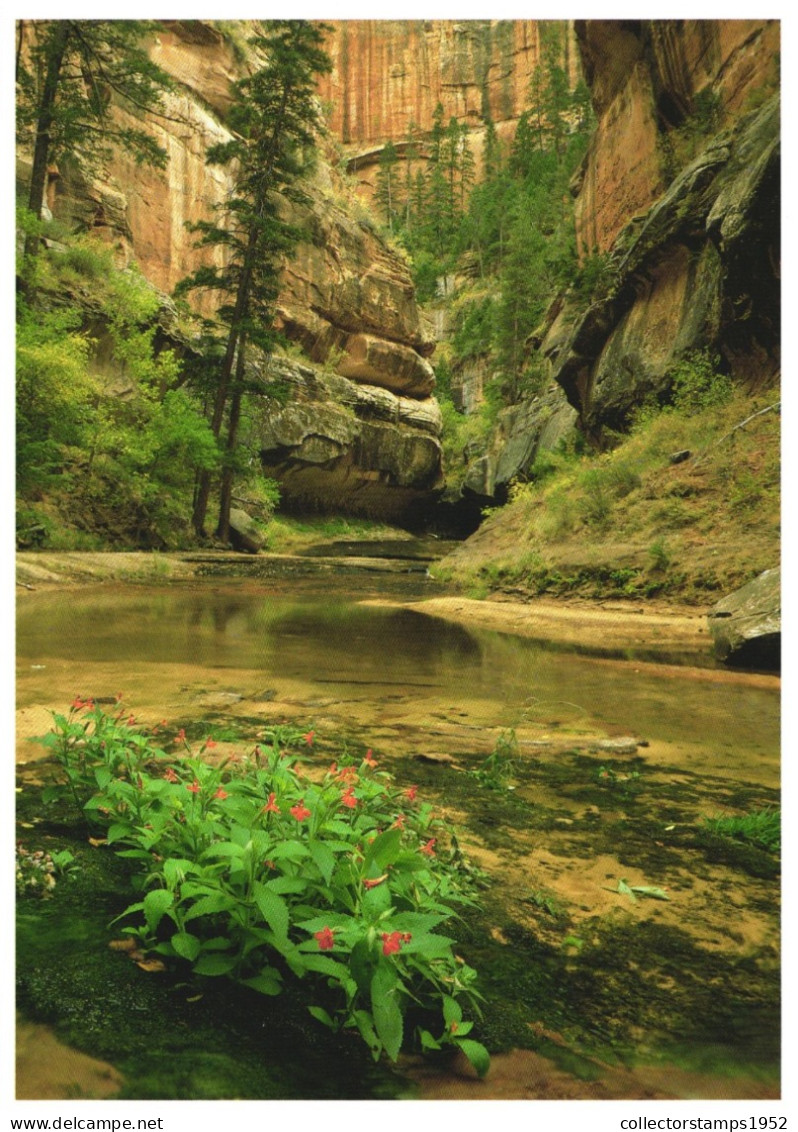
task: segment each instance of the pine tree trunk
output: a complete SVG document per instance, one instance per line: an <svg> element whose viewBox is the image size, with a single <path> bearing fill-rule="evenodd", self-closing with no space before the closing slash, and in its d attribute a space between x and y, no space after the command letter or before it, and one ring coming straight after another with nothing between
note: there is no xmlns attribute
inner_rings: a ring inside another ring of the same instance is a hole
<svg viewBox="0 0 798 1132"><path fill-rule="evenodd" d="M220 507L216 535L219 540L226 543L230 541L230 513L232 498L233 473L232 460L235 450L241 413L241 405L243 394L243 383L245 364L245 338L243 334L239 343L235 380L231 399L226 446L226 461L222 476L220 492Z"/></svg>
<svg viewBox="0 0 798 1132"><path fill-rule="evenodd" d="M51 133L60 74L70 35L70 21L56 21L47 58L47 67L36 126L36 133L29 191L28 208L38 220L41 216L45 194L46 179L51 147ZM25 257L32 257L38 252L38 237L30 234L25 241Z"/></svg>

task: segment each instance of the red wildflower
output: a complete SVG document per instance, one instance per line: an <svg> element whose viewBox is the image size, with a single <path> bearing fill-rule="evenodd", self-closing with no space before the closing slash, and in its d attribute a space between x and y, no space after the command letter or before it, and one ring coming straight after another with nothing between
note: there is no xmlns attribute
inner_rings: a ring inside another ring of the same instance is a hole
<svg viewBox="0 0 798 1132"><path fill-rule="evenodd" d="M274 792L269 793L268 803L263 808L262 812L267 813L280 813L279 807L277 805L275 800L276 796Z"/></svg>
<svg viewBox="0 0 798 1132"><path fill-rule="evenodd" d="M377 878L364 878L363 883L365 889L370 889L375 887L387 880L388 875L387 873Z"/></svg>
<svg viewBox="0 0 798 1132"><path fill-rule="evenodd" d="M413 785L404 792L406 798L410 801L414 801L416 797L418 789L416 785Z"/></svg>
<svg viewBox="0 0 798 1132"><path fill-rule="evenodd" d="M191 785L186 788L194 794L200 793L201 789L200 785L197 779L195 778Z"/></svg>
<svg viewBox="0 0 798 1132"><path fill-rule="evenodd" d="M421 847L420 852L426 855L431 857L435 855L434 846L436 842L437 838L431 838L425 845Z"/></svg>
<svg viewBox="0 0 798 1132"><path fill-rule="evenodd" d="M172 783L175 783L179 781L179 779L176 773L172 767L169 767L165 772L164 776L166 780Z"/></svg>
<svg viewBox="0 0 798 1132"><path fill-rule="evenodd" d="M210 749L214 748L217 744L215 740L210 737L208 737L203 745L203 749Z"/></svg>
<svg viewBox="0 0 798 1132"><path fill-rule="evenodd" d="M347 782L356 782L359 778L356 768L352 765L348 765L341 768L338 775L339 778Z"/></svg>
<svg viewBox="0 0 798 1132"><path fill-rule="evenodd" d="M342 794L341 799L341 803L348 808L357 808L358 800L354 795L352 787L348 787Z"/></svg>
<svg viewBox="0 0 798 1132"><path fill-rule="evenodd" d="M220 786L213 796L221 800L223 800L228 797L228 793Z"/></svg>
<svg viewBox="0 0 798 1132"><path fill-rule="evenodd" d="M375 767L378 765L376 760L373 757L372 750L368 749L365 756L363 761L367 766L371 767Z"/></svg>
<svg viewBox="0 0 798 1132"><path fill-rule="evenodd" d="M329 767L328 774L337 775L338 771L337 762L332 762Z"/></svg>
<svg viewBox="0 0 798 1132"><path fill-rule="evenodd" d="M73 710L80 710L87 705L88 701L84 701L81 697L77 696L72 702L70 706Z"/></svg>
<svg viewBox="0 0 798 1132"><path fill-rule="evenodd" d="M403 830L405 829L405 825L406 819L404 814L400 812L397 816L393 824L392 828Z"/></svg>
<svg viewBox="0 0 798 1132"><path fill-rule="evenodd" d="M311 815L311 811L304 806L304 800L300 798L300 801L294 806L289 811L294 818L299 822L306 820Z"/></svg>
<svg viewBox="0 0 798 1132"><path fill-rule="evenodd" d="M383 941L383 955L388 956L401 950L402 942L407 942L410 937L407 933L402 933L396 931L389 933L382 933L381 937Z"/></svg>
<svg viewBox="0 0 798 1132"><path fill-rule="evenodd" d="M130 714L126 722L127 722L127 726L134 726L136 721L134 715Z"/></svg>
<svg viewBox="0 0 798 1132"><path fill-rule="evenodd" d="M317 940L319 945L319 949L323 951L333 949L335 944L333 932L328 926L323 929L315 933L314 936Z"/></svg>
<svg viewBox="0 0 798 1132"><path fill-rule="evenodd" d="M302 736L302 737L308 746L312 746L314 741L315 731L310 731Z"/></svg>
<svg viewBox="0 0 798 1132"><path fill-rule="evenodd" d="M181 728L176 734L174 742L177 743L181 742L185 742L186 736L185 729Z"/></svg>

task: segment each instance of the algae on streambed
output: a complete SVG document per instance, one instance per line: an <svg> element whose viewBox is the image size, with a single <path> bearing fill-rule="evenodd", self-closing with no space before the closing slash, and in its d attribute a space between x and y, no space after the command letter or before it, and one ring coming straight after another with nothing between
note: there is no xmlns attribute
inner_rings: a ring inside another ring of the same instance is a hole
<svg viewBox="0 0 798 1132"><path fill-rule="evenodd" d="M479 973L485 1013L473 1032L494 1053L515 1049L537 1050L586 1087L614 1065L668 1064L717 1075L728 1081L728 1097L778 1096L779 1052L778 862L769 852L707 832L701 818L721 808L757 809L779 804L774 789L668 765L653 752L615 760L579 749L549 747L513 761L511 779L493 790L475 773L484 765L484 752L446 762L379 754L399 785L416 785L457 828L458 846L482 886L480 906L457 924L458 950ZM111 921L129 902L127 866L108 849L88 846L83 828L43 810L35 779L42 764L28 764L18 802L19 839L32 848L69 847L81 867L59 882L48 900L23 899L19 903L18 1004L28 1019L51 1022L66 1041L113 1064L124 1076L123 1096L142 1098L391 1098L415 1095L413 1059L395 1068L374 1064L360 1041L333 1036L308 1016L296 986L276 999L265 999L221 979L187 979L178 972L147 973L109 946ZM620 883L663 890L668 900L626 894ZM355 734L324 737L323 745L360 747ZM246 722L232 715L227 723L242 735ZM442 1080L452 1071L444 1064L434 1070ZM480 1095L490 1097L490 1074Z"/></svg>

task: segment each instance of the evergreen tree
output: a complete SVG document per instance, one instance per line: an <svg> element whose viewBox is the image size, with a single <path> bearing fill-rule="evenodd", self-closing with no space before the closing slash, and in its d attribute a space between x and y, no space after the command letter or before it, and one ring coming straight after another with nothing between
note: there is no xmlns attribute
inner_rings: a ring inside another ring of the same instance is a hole
<svg viewBox="0 0 798 1132"><path fill-rule="evenodd" d="M467 124L463 123L460 128L459 174L460 178L460 195L459 208L461 215L465 213L468 197L473 187L476 177L474 156L469 143L469 130Z"/></svg>
<svg viewBox="0 0 798 1132"><path fill-rule="evenodd" d="M399 176L397 171L398 159L397 150L390 139L385 145L380 156L375 188L375 202L380 210L390 231L394 230L395 223L401 212L401 204L399 196Z"/></svg>
<svg viewBox="0 0 798 1132"><path fill-rule="evenodd" d="M137 161L164 167L167 154L144 128L125 123L111 112L115 104L137 116L160 110L164 91L171 85L167 76L149 59L142 43L154 24L135 20L113 21L47 20L18 25L17 78L17 136L20 143L32 142L33 158L27 203L29 211L39 219L44 202L48 167L65 153L78 153L85 161L107 158L117 145L132 154ZM31 234L26 241L26 255L34 255L39 241ZM23 40L30 36L30 47L26 49Z"/></svg>
<svg viewBox="0 0 798 1132"><path fill-rule="evenodd" d="M405 208L404 225L406 230L410 231L417 219L417 212L414 208L414 197L415 175L418 171L417 164L420 155L419 136L419 129L417 124L412 118L408 123L405 144L404 162L405 166L404 186Z"/></svg>
<svg viewBox="0 0 798 1132"><path fill-rule="evenodd" d="M234 84L230 115L231 139L208 150L207 161L232 168L236 185L230 197L217 206L218 220L197 224L201 246L223 247L227 256L225 267L202 267L182 283L181 292L198 286L220 291L227 297L216 313L227 334L214 395L211 425L214 436L220 437L226 412L227 423L217 536L228 541L234 459L245 384L247 350L251 343L268 354L276 343L275 314L279 270L301 233L283 219L280 198L305 199L298 182L315 145L314 132L321 126L315 78L332 66L322 46L327 27L302 20L267 21L250 42L267 60L256 72ZM198 535L203 533L211 486L208 472L199 475L192 522Z"/></svg>

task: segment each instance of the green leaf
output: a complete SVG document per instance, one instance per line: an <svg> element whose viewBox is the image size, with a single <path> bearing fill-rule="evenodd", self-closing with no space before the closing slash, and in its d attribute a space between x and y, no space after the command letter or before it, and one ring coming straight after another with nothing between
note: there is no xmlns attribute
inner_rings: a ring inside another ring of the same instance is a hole
<svg viewBox="0 0 798 1132"><path fill-rule="evenodd" d="M111 769L107 766L100 766L95 768L94 774L97 785L100 790L103 790L107 787L113 776Z"/></svg>
<svg viewBox="0 0 798 1132"><path fill-rule="evenodd" d="M450 1027L453 1022L460 1024L462 1017L462 1010L459 1003L450 995L444 994L442 997L442 1004L444 1021L447 1027Z"/></svg>
<svg viewBox="0 0 798 1132"><path fill-rule="evenodd" d="M108 828L106 834L106 840L108 844L112 844L130 835L132 831L131 824L124 822L114 822Z"/></svg>
<svg viewBox="0 0 798 1132"><path fill-rule="evenodd" d="M451 955L451 948L454 941L448 937L428 934L419 936L413 936L410 941L403 945L403 951L428 959L445 957Z"/></svg>
<svg viewBox="0 0 798 1132"><path fill-rule="evenodd" d="M395 998L400 984L393 968L381 964L375 973L371 985L371 1005L375 1028L378 1036L390 1059L396 1061L400 1051L403 1035L403 1020L401 1011Z"/></svg>
<svg viewBox="0 0 798 1132"><path fill-rule="evenodd" d="M418 1031L422 1049L429 1050L439 1050L442 1048L439 1042L425 1029L420 1029Z"/></svg>
<svg viewBox="0 0 798 1132"><path fill-rule="evenodd" d="M294 840L289 840L278 844L270 851L271 859L276 860L285 859L294 861L298 861L305 858L309 855L309 851L307 847L304 843Z"/></svg>
<svg viewBox="0 0 798 1132"><path fill-rule="evenodd" d="M370 1048L375 1061L378 1060L382 1050L382 1044L376 1033L372 1017L367 1011L361 1010L354 1011L354 1019L362 1038Z"/></svg>
<svg viewBox="0 0 798 1132"><path fill-rule="evenodd" d="M200 954L201 948L201 940L196 936L187 932L178 932L171 936L171 943L177 955L183 958L193 961Z"/></svg>
<svg viewBox="0 0 798 1132"><path fill-rule="evenodd" d="M236 906L238 902L235 897L222 893L216 893L203 896L191 905L185 913L183 918L185 922L204 916L226 911Z"/></svg>
<svg viewBox="0 0 798 1132"><path fill-rule="evenodd" d="M315 841L309 844L309 848L313 859L326 883L329 884L336 862L334 854L323 844Z"/></svg>
<svg viewBox="0 0 798 1132"><path fill-rule="evenodd" d="M194 965L193 971L197 974L211 976L220 976L229 974L234 968L236 964L236 958L232 956L228 956L211 954L203 954Z"/></svg>
<svg viewBox="0 0 798 1132"><path fill-rule="evenodd" d="M166 889L156 889L147 893L143 902L143 908L146 921L151 931L155 931L163 916L174 904L174 896L172 892Z"/></svg>
<svg viewBox="0 0 798 1132"><path fill-rule="evenodd" d="M618 883L617 891L619 894L626 895L634 902L636 902L636 898L632 889L627 883L626 881L621 879Z"/></svg>
<svg viewBox="0 0 798 1132"><path fill-rule="evenodd" d="M263 994L271 996L275 996L281 994L282 988L279 973L272 968L265 967L259 974L253 977L241 980L242 984L247 986Z"/></svg>
<svg viewBox="0 0 798 1132"><path fill-rule="evenodd" d="M309 970L332 977L342 983L349 977L349 968L344 964L325 955L310 953L303 953L303 960L305 967Z"/></svg>
<svg viewBox="0 0 798 1132"><path fill-rule="evenodd" d="M670 899L662 888L654 886L631 886L632 893L638 894L666 901Z"/></svg>
<svg viewBox="0 0 798 1132"><path fill-rule="evenodd" d="M303 877L277 876L265 882L266 887L275 892L283 894L298 894L304 892L308 885L307 880Z"/></svg>
<svg viewBox="0 0 798 1132"><path fill-rule="evenodd" d="M403 932L425 934L449 917L438 913L427 913L403 912L391 917L389 930L397 930Z"/></svg>
<svg viewBox="0 0 798 1132"><path fill-rule="evenodd" d="M309 1013L315 1018L329 1028L333 1030L337 1030L337 1026L335 1022L328 1012L322 1008L317 1006L312 1005L308 1007Z"/></svg>
<svg viewBox="0 0 798 1132"><path fill-rule="evenodd" d="M390 829L376 837L368 847L365 854L364 870L367 874L371 865L375 864L378 875L385 871L385 868L396 860L400 852L402 831L398 829Z"/></svg>
<svg viewBox="0 0 798 1132"><path fill-rule="evenodd" d="M313 933L322 930L326 927L335 928L345 928L353 926L356 922L354 917L338 912L330 912L307 920L295 921L295 926L305 931Z"/></svg>
<svg viewBox="0 0 798 1132"><path fill-rule="evenodd" d="M208 847L201 855L201 859L217 857L224 857L239 858L243 856L245 851L244 847L233 842L229 841L215 843Z"/></svg>
<svg viewBox="0 0 798 1132"><path fill-rule="evenodd" d="M188 874L198 872L198 866L192 862L186 859L174 858L169 858L163 862L161 867L168 886L173 889L178 883L183 881Z"/></svg>
<svg viewBox="0 0 798 1132"><path fill-rule="evenodd" d="M455 1042L463 1052L475 1069L480 1077L484 1077L490 1066L490 1057L486 1048L480 1043L470 1038Z"/></svg>
<svg viewBox="0 0 798 1132"><path fill-rule="evenodd" d="M263 883L256 881L253 887L255 901L260 912L266 922L280 940L286 940L290 921L288 906L280 895L266 887Z"/></svg>
<svg viewBox="0 0 798 1132"><path fill-rule="evenodd" d="M366 939L359 939L353 948L350 955L349 964L350 973L357 984L359 991L364 994L369 992L377 960Z"/></svg>

